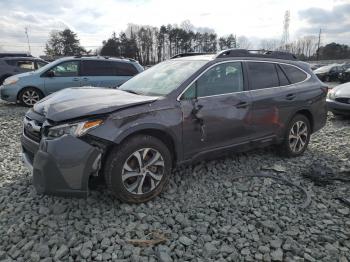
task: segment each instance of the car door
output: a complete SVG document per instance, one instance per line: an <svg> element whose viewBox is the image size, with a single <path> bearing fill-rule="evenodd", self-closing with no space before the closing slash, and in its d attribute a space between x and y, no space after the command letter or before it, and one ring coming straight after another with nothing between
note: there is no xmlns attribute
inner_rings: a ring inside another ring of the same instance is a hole
<svg viewBox="0 0 350 262"><path fill-rule="evenodd" d="M252 102L252 108L250 117L250 121L254 129L255 139L264 139L274 138L279 132L281 128L280 113L280 107L285 98L283 92L279 86L279 80L276 68L275 63L260 61L247 61L245 63L248 73L249 86Z"/></svg>
<svg viewBox="0 0 350 262"><path fill-rule="evenodd" d="M108 87L113 88L117 87L129 79L131 76L121 74L119 69L114 61L102 60L104 61L92 60L83 60L82 63L82 86Z"/></svg>
<svg viewBox="0 0 350 262"><path fill-rule="evenodd" d="M226 62L215 65L208 69L193 82L183 94L180 98L180 103L183 114L183 146L185 159L202 152L227 147L238 144L243 144L249 140L252 131L247 118L249 114L251 102L250 93L245 91L245 87L243 79L243 71L241 62Z"/></svg>
<svg viewBox="0 0 350 262"><path fill-rule="evenodd" d="M79 75L79 67L80 61L76 60L72 60L70 61L65 61L56 65L49 70L43 74L45 89L48 94L58 91L62 89L72 87L76 87L80 86L81 78Z"/></svg>

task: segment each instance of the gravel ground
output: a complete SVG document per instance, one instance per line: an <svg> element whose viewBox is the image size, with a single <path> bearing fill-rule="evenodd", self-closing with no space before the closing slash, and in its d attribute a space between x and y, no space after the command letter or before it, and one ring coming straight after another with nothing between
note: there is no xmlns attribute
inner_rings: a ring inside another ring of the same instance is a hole
<svg viewBox="0 0 350 262"><path fill-rule="evenodd" d="M0 244L0 261L222 261L350 261L350 209L334 198L341 196L350 199L350 185L339 182L325 186L318 186L301 176L319 163L326 165L336 173L350 171L350 120L333 118L330 114L327 127L313 135L309 148L301 158L283 159L271 148L252 151L177 169L166 191L154 200L145 204L137 205L124 204L115 199L102 187L92 191L87 199L63 198L37 195L31 183L31 176L21 162L20 145L21 121L26 109L0 102ZM233 180L234 175L261 173L261 169L276 169L268 171L292 180L308 190L312 198L311 205L303 210L299 206L303 198L298 190L279 183L272 179L248 178ZM138 246L128 240L155 238L157 234L165 236L167 241L158 245Z"/></svg>

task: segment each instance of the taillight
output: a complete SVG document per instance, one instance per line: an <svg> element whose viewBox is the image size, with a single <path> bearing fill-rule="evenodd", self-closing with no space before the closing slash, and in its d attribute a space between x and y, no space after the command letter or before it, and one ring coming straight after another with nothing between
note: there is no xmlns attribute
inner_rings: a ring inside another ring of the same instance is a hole
<svg viewBox="0 0 350 262"><path fill-rule="evenodd" d="M321 89L326 95L330 89L331 90L332 89L327 86L322 86Z"/></svg>

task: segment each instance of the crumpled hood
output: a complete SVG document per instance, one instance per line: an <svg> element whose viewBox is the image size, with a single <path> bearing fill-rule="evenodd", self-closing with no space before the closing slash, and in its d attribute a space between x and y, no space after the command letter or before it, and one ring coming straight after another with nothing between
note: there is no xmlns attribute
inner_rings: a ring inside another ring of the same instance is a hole
<svg viewBox="0 0 350 262"><path fill-rule="evenodd" d="M150 96L146 96L133 94L119 90L103 88L87 87L80 87L78 88L67 88L52 94L39 101L38 103L34 105L34 111L45 116L48 119L57 122L92 115L102 114L112 112L122 108L153 102L158 99L158 97Z"/></svg>

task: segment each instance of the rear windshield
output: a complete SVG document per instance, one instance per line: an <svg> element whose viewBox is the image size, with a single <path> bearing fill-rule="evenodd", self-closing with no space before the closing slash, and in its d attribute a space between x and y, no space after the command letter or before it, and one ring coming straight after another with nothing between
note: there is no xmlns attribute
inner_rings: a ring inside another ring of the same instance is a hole
<svg viewBox="0 0 350 262"><path fill-rule="evenodd" d="M181 84L189 77L199 69L205 64L209 62L205 60L168 60L152 67L141 73L137 75L122 85L120 88L122 90L144 95L157 96L164 96L168 94L175 89Z"/></svg>

